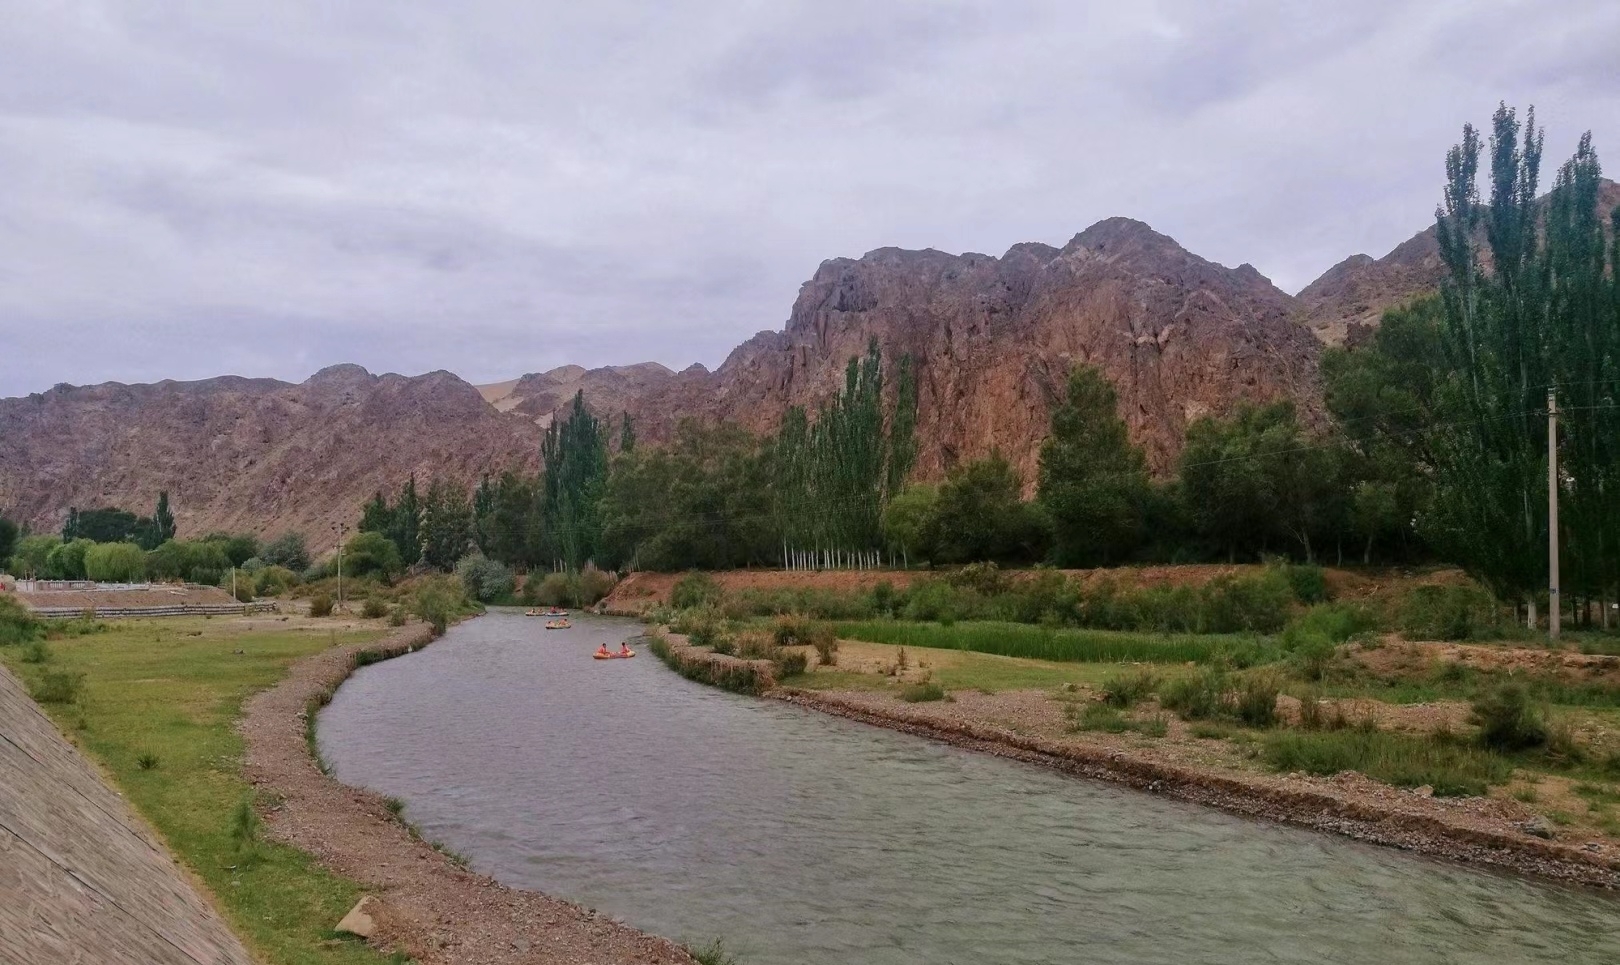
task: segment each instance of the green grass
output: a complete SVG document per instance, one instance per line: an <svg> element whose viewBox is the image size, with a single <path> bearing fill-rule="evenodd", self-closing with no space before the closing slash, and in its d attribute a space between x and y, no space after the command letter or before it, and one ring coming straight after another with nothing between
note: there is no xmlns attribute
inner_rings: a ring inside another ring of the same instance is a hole
<svg viewBox="0 0 1620 965"><path fill-rule="evenodd" d="M963 622L951 624L869 621L838 624L840 637L910 647L964 650L1010 657L1061 662L1116 663L1128 662L1161 663L1209 662L1261 649L1258 639L1252 636L1169 634L1050 628L1003 622Z"/></svg>
<svg viewBox="0 0 1620 965"><path fill-rule="evenodd" d="M344 965L388 960L358 942L333 942L331 928L361 896L358 885L323 871L305 853L261 838L254 809L243 807L254 791L241 775L242 742L233 725L246 696L276 684L292 661L333 645L376 637L374 632L334 634L329 630L242 632L234 619L130 621L102 633L54 643L49 665L24 665L18 647L0 647L0 658L24 681L35 684L49 669L85 675L76 703L44 705L57 724L108 771L127 800L157 829L181 861L201 879L256 958L281 965Z"/></svg>
<svg viewBox="0 0 1620 965"><path fill-rule="evenodd" d="M1373 779L1400 787L1431 786L1436 796L1483 795L1489 786L1507 782L1512 772L1512 762L1498 754L1464 744L1363 729L1350 729L1327 732L1280 731L1269 734L1264 741L1264 759L1271 768L1280 772L1302 771L1312 775L1329 776L1345 771L1357 771Z"/></svg>

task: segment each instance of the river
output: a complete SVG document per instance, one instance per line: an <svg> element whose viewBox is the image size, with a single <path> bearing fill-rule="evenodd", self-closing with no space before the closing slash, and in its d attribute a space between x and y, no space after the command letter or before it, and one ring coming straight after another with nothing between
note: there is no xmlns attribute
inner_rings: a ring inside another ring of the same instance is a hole
<svg viewBox="0 0 1620 965"><path fill-rule="evenodd" d="M339 780L402 798L408 819L503 882L571 899L651 932L694 942L722 936L745 965L1011 965L1015 963L1424 963L1620 963L1620 904L1613 897L1461 868L1320 834L1261 824L1101 783L1090 782L769 701L736 696L683 680L647 653L623 662L589 659L599 641L615 645L640 629L630 621L580 617L571 631L544 631L538 619L494 613L452 628L443 640L417 653L361 669L341 688L318 722L319 745Z"/></svg>

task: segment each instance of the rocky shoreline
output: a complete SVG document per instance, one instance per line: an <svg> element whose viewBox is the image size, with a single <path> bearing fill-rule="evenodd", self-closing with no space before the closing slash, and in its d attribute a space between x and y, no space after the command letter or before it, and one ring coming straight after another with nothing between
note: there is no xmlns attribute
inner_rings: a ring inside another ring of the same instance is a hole
<svg viewBox="0 0 1620 965"><path fill-rule="evenodd" d="M363 651L389 656L405 654L432 641L427 627L414 624L373 643L334 648L294 663L283 682L250 698L238 726L246 741L244 764L247 777L271 804L264 815L269 834L314 856L327 869L358 882L373 895L364 908L375 929L369 940L382 949L402 951L421 965L693 965L694 959L672 941L646 934L574 903L511 887L461 867L392 815L382 795L344 785L321 771L305 740L308 709L323 702L356 667L356 656Z"/></svg>
<svg viewBox="0 0 1620 965"><path fill-rule="evenodd" d="M1115 747L1060 742L970 720L945 718L936 705L889 705L872 695L841 694L781 688L769 692L766 697L851 720L932 739L966 749L1033 764L1080 777L1102 780L1252 818L1325 832L1440 859L1516 872L1556 881L1609 889L1620 888L1620 864L1612 855L1530 835L1522 831L1488 827L1449 816L1439 801L1390 788L1364 778L1295 780L1280 777L1244 776L1166 762Z"/></svg>

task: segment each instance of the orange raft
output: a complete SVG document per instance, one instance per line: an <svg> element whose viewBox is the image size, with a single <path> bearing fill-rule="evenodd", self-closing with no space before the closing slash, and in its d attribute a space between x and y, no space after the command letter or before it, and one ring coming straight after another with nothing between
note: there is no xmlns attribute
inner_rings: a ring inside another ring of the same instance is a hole
<svg viewBox="0 0 1620 965"><path fill-rule="evenodd" d="M614 652L604 653L599 651L593 654L593 659L601 660L618 659L627 659L635 656L635 651L623 652Z"/></svg>
<svg viewBox="0 0 1620 965"><path fill-rule="evenodd" d="M571 623L566 619L548 621L545 625L545 629L549 630L566 629L571 627Z"/></svg>

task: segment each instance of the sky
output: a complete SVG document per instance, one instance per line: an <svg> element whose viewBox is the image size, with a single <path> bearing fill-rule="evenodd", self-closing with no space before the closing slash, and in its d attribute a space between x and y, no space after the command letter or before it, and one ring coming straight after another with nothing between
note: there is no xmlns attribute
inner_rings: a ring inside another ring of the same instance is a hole
<svg viewBox="0 0 1620 965"><path fill-rule="evenodd" d="M1381 255L1429 223L1443 183L1443 157L1466 121L1486 126L1498 101L1534 107L1547 135L1545 183L1585 129L1620 163L1620 5L1611 0L1093 3L1082 0L663 0L659 1L439 0L9 0L0 23L0 397L71 384L248 375L299 381L338 361L409 374L444 368L479 383L569 364L716 364L752 333L783 327L799 287L823 260L890 246L999 254L1023 240L1059 244L1106 216L1134 216L1220 264L1250 263L1290 293L1353 252Z"/></svg>

